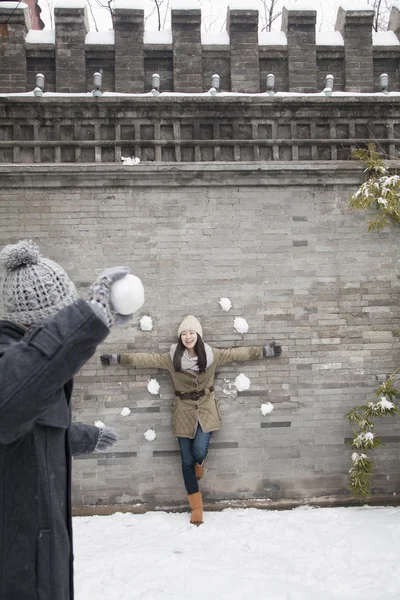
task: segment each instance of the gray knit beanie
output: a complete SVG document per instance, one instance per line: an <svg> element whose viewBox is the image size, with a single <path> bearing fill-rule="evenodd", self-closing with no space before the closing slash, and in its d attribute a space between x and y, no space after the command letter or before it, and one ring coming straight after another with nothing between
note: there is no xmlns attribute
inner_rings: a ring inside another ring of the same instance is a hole
<svg viewBox="0 0 400 600"><path fill-rule="evenodd" d="M202 326L196 317L192 315L187 315L184 319L180 325L178 329L178 337L180 337L183 331L195 331L201 338L203 335Z"/></svg>
<svg viewBox="0 0 400 600"><path fill-rule="evenodd" d="M78 297L75 287L62 267L52 260L44 258L40 255L39 248L30 240L22 240L15 244L5 246L0 253L0 264L5 271L2 287L2 299L4 307L4 319L27 325L37 324L45 319L54 315L62 308L74 302Z"/></svg>

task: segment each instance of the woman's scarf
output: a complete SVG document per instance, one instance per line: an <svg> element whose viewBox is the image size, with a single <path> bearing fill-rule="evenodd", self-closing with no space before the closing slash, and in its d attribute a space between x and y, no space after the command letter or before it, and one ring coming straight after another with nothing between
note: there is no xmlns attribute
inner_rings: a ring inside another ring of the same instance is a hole
<svg viewBox="0 0 400 600"><path fill-rule="evenodd" d="M190 371L199 372L198 361L198 356L192 357L188 354L187 348L184 350L181 361L181 367L182 371ZM213 363L213 353L211 347L205 343L206 359L206 369ZM172 344L170 350L170 354L172 362L178 344Z"/></svg>

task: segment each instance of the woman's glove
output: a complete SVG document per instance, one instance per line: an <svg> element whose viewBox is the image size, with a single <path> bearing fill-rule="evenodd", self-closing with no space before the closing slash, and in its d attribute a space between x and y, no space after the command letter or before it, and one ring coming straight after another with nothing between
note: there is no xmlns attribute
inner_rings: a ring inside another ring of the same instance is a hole
<svg viewBox="0 0 400 600"><path fill-rule="evenodd" d="M281 353L281 345L276 345L276 342L272 341L269 345L263 346L263 356L267 358L279 356Z"/></svg>
<svg viewBox="0 0 400 600"><path fill-rule="evenodd" d="M119 363L120 361L120 355L118 354L103 354L100 356L101 364L104 366L115 365Z"/></svg>
<svg viewBox="0 0 400 600"><path fill-rule="evenodd" d="M95 451L101 452L105 452L109 450L118 440L118 436L116 430L105 426L106 427L99 428L99 435L97 443L95 449Z"/></svg>
<svg viewBox="0 0 400 600"><path fill-rule="evenodd" d="M112 284L127 275L130 271L129 267L122 266L109 268L104 270L99 277L90 287L88 291L88 298L87 302L99 318L109 327L113 325L121 325L126 323L131 319L131 315L121 315L115 312L110 300L110 291Z"/></svg>

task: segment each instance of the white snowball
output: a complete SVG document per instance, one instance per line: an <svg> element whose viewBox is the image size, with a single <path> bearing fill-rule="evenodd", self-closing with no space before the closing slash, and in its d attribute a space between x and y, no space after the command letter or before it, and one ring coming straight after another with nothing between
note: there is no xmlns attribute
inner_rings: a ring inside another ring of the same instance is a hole
<svg viewBox="0 0 400 600"><path fill-rule="evenodd" d="M266 402L268 403L263 403L261 406L261 411L263 416L267 415L267 414L271 413L274 408L273 404L270 402Z"/></svg>
<svg viewBox="0 0 400 600"><path fill-rule="evenodd" d="M155 430L151 429L148 429L144 434L145 439L148 441L153 441L157 438Z"/></svg>
<svg viewBox="0 0 400 600"><path fill-rule="evenodd" d="M131 412L129 408L127 407L125 407L122 409L120 414L125 417L125 416L129 416Z"/></svg>
<svg viewBox="0 0 400 600"><path fill-rule="evenodd" d="M232 303L229 298L228 298L222 297L224 298L220 298L219 304L220 304L222 310L228 312L232 307Z"/></svg>
<svg viewBox="0 0 400 600"><path fill-rule="evenodd" d="M127 275L113 283L111 286L110 298L112 306L116 312L122 315L129 315L134 313L141 308L144 302L144 288L140 279L134 275L128 273Z"/></svg>
<svg viewBox="0 0 400 600"><path fill-rule="evenodd" d="M95 426L101 429L105 427L105 425L102 421L98 420L96 420L94 424L95 424Z"/></svg>
<svg viewBox="0 0 400 600"><path fill-rule="evenodd" d="M137 165L140 163L140 159L137 157L122 157L121 155L121 160L123 161L123 165Z"/></svg>
<svg viewBox="0 0 400 600"><path fill-rule="evenodd" d="M235 385L238 391L244 391L250 388L250 380L245 374L241 373L236 377L235 381Z"/></svg>
<svg viewBox="0 0 400 600"><path fill-rule="evenodd" d="M153 378L148 382L147 388L150 393L156 395L158 395L160 389L160 385L157 380Z"/></svg>
<svg viewBox="0 0 400 600"><path fill-rule="evenodd" d="M152 318L149 316L143 316L140 320L140 328L144 331L150 331L153 329Z"/></svg>
<svg viewBox="0 0 400 600"><path fill-rule="evenodd" d="M243 334L248 332L249 328L247 321L243 318L237 316L234 320L234 329L239 333Z"/></svg>

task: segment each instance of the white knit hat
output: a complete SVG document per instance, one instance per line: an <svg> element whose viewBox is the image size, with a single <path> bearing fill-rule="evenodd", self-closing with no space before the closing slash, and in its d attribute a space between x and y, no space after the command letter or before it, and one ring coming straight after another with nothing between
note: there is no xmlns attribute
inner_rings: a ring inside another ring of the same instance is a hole
<svg viewBox="0 0 400 600"><path fill-rule="evenodd" d="M30 240L23 240L13 245L7 245L0 253L0 265L6 270L2 284L2 299L5 311L4 318L10 321L28 325L37 324L45 319L54 315L62 308L74 302L78 297L75 287L62 267L52 260L44 258L40 255L39 248Z"/></svg>
<svg viewBox="0 0 400 600"><path fill-rule="evenodd" d="M187 331L195 331L201 337L203 337L202 327L200 323L196 317L192 315L189 315L184 318L178 329L178 337L181 337L182 332Z"/></svg>

